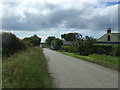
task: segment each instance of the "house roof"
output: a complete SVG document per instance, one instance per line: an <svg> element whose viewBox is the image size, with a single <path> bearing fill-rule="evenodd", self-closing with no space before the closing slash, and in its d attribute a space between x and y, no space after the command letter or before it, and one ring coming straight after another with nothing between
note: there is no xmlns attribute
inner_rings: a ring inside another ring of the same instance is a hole
<svg viewBox="0 0 120 90"><path fill-rule="evenodd" d="M120 33L110 33L112 34L116 37L120 39Z"/></svg>
<svg viewBox="0 0 120 90"><path fill-rule="evenodd" d="M116 44L120 43L120 33L111 33L111 30L107 30L107 33L102 36L101 37L97 39L96 43L101 44ZM108 36L112 37L113 38L108 38Z"/></svg>
<svg viewBox="0 0 120 90"><path fill-rule="evenodd" d="M119 39L120 39L120 33L111 33L112 35ZM107 33L105 34L99 38L97 39L100 39L107 34L109 33Z"/></svg>

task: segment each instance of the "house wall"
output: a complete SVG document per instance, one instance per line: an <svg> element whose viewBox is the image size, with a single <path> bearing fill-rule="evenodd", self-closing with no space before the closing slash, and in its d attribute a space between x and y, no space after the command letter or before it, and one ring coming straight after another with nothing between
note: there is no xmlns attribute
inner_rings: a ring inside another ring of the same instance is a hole
<svg viewBox="0 0 120 90"><path fill-rule="evenodd" d="M100 42L117 42L118 42L118 38L116 37L111 33L108 33L104 35L96 41ZM110 35L111 39L112 40L108 41L107 37L108 39L108 35Z"/></svg>

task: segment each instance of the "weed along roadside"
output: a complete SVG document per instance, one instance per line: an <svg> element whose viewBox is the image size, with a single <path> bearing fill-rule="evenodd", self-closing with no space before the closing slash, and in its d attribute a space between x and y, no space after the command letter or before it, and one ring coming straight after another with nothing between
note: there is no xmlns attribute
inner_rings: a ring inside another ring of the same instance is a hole
<svg viewBox="0 0 120 90"><path fill-rule="evenodd" d="M27 49L19 52L4 60L3 63L3 88L52 88L52 85L50 77L48 74L48 70L46 66L47 66L47 62L45 58L44 54L41 48L39 47L31 47Z"/></svg>
<svg viewBox="0 0 120 90"><path fill-rule="evenodd" d="M101 65L105 67L107 67L115 70L119 70L120 67L118 66L120 66L118 62L119 58L119 57L114 56L110 56L104 55L94 54L86 56L81 55L73 53L67 52L61 52L60 50L61 53L67 55L71 56L84 60L94 63Z"/></svg>

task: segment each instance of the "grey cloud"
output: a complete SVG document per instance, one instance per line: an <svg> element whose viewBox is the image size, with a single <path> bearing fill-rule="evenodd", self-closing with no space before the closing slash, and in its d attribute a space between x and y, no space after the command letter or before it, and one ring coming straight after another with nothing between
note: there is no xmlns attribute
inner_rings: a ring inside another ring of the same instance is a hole
<svg viewBox="0 0 120 90"><path fill-rule="evenodd" d="M45 8L46 6L46 9L51 9L51 10L59 8L60 7L55 4L53 4L45 2L44 5Z"/></svg>
<svg viewBox="0 0 120 90"><path fill-rule="evenodd" d="M37 30L45 28L57 28L60 23L62 23L62 21L66 20L67 22L70 18L71 19L77 16L77 14L78 16L80 12L75 10L71 10L73 9L69 10L62 10L56 11L52 13L47 15L48 16L42 15L43 14L37 15L31 14L27 12L24 13L26 17L24 21L23 22L19 22L19 20L22 18L15 16L17 17L7 17L9 18L3 17L2 21L3 23L1 24L3 24L2 28L4 29L11 30Z"/></svg>
<svg viewBox="0 0 120 90"><path fill-rule="evenodd" d="M2 21L2 28L6 30L26 30L30 31L35 30L41 30L47 28L59 28L57 27L61 24L65 24L64 26L64 28L72 28L81 29L85 30L83 29L99 30L103 30L109 27L112 27L114 31L115 30L117 26L117 18L115 17L114 21L111 22L109 16L103 16L99 15L99 14L93 17L90 18L92 19L83 18L80 16L91 14L92 12L93 11L86 13L85 11L87 8L83 10L76 9L71 8L67 9L62 8L62 5L61 8L56 5L47 3L44 3L44 7L47 7L43 9L49 9L52 11L46 15L38 14L39 15L33 14L32 14L26 11L25 13L24 11L24 15L27 17L20 22L21 18L20 16L9 17L3 16ZM37 6L38 11L41 6L40 7L38 3ZM13 12L8 12L11 13ZM64 22L65 20L65 23Z"/></svg>
<svg viewBox="0 0 120 90"><path fill-rule="evenodd" d="M17 2L2 2L3 7L5 5L6 5L10 7L15 7L19 5L21 3Z"/></svg>

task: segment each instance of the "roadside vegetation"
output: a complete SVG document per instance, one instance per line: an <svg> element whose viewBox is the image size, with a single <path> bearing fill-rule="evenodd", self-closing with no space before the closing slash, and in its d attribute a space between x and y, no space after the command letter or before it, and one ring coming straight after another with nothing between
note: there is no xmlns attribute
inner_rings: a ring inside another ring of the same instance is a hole
<svg viewBox="0 0 120 90"><path fill-rule="evenodd" d="M71 56L84 60L94 63L107 67L113 69L118 70L118 65L120 69L120 63L118 63L118 61L119 57L106 55L94 54L93 54L86 56L81 55L73 53L67 52L61 52L61 53Z"/></svg>
<svg viewBox="0 0 120 90"><path fill-rule="evenodd" d="M20 51L23 50L27 49L29 47L35 46L39 46L41 39L42 38L40 38L36 35L29 37L27 37L22 40L15 36L14 34L10 33L6 32L8 33L4 32L2 34L2 57L5 58L6 56L6 58L14 54L15 53Z"/></svg>
<svg viewBox="0 0 120 90"><path fill-rule="evenodd" d="M3 31L2 36L2 71L2 87L5 88L52 88L52 85L50 77L48 73L47 64L47 62L45 58L44 54L42 50L43 49L39 47L41 39L36 35L30 36L32 37L27 37L22 40L15 36L14 34L10 33L4 33Z"/></svg>
<svg viewBox="0 0 120 90"><path fill-rule="evenodd" d="M63 44L62 40L60 40L60 39L53 36L49 36L46 40L45 42L47 43L43 43L42 46L45 47L52 49L59 50L61 49L61 47Z"/></svg>
<svg viewBox="0 0 120 90"><path fill-rule="evenodd" d="M52 86L50 78L48 74L47 67L47 63L44 56L42 49L38 47L31 47L33 48L29 48L26 50L20 51L20 52L15 54L3 61L3 88L52 88Z"/></svg>

